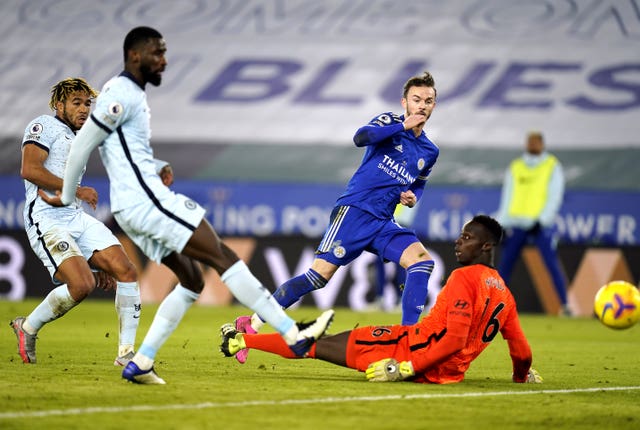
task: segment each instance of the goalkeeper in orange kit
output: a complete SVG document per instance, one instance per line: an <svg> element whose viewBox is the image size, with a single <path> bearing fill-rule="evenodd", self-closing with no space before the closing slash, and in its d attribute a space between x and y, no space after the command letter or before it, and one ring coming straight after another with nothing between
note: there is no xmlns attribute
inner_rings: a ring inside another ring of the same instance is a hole
<svg viewBox="0 0 640 430"><path fill-rule="evenodd" d="M531 368L532 356L530 347L520 325L514 298L493 266L494 252L502 237L502 226L490 216L478 215L465 225L455 244L456 259L463 266L452 272L429 314L415 325L367 326L318 339L306 356L365 372L368 380L376 382L410 380L415 382L443 384L461 382L470 364L500 332L507 341L513 365L513 382L542 382L542 378ZM251 348L281 355L286 358L296 358L278 334L246 334L238 332L232 323L221 327L222 343L220 349L228 357L245 348Z"/></svg>

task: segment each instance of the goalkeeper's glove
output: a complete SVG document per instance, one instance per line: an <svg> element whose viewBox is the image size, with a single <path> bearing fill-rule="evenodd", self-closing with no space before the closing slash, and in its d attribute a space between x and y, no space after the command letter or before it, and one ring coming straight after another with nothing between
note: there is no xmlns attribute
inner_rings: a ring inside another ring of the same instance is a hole
<svg viewBox="0 0 640 430"><path fill-rule="evenodd" d="M522 382L527 383L542 383L543 379L541 375L535 369L531 368L530 368L527 375L526 379Z"/></svg>
<svg viewBox="0 0 640 430"><path fill-rule="evenodd" d="M530 369L527 376L526 383L542 383L543 379L539 373L535 369L531 368Z"/></svg>
<svg viewBox="0 0 640 430"><path fill-rule="evenodd" d="M412 363L409 361L405 361L399 362L392 358L387 358L370 364L366 370L366 378L371 382L395 382L404 380L415 375Z"/></svg>

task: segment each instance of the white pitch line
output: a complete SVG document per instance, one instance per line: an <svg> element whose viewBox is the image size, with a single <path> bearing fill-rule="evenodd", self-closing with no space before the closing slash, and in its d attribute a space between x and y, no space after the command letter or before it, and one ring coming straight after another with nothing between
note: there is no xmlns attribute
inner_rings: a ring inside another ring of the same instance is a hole
<svg viewBox="0 0 640 430"><path fill-rule="evenodd" d="M81 415L100 413L113 413L155 411L208 409L255 406L275 406L297 404L317 404L328 403L363 402L415 399L439 399L526 395L553 394L567 394L597 392L624 391L640 390L640 386L624 386L620 387L602 387L567 389L549 390L517 391L474 392L450 394L446 393L405 394L399 395L344 397L334 397L303 399L265 400L234 402L208 402L193 404L154 405L139 405L119 407L99 407L77 408L21 412L6 412L0 413L0 419L33 418L56 416Z"/></svg>

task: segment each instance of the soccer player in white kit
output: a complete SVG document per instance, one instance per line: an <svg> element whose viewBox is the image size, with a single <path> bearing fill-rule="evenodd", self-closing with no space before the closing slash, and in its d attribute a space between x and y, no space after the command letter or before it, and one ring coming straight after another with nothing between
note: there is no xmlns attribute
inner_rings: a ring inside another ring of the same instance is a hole
<svg viewBox="0 0 640 430"><path fill-rule="evenodd" d="M296 355L304 356L316 339L323 335L333 319L333 310L324 311L314 322L303 324L297 323L288 316L264 286L255 278L246 265L218 236L204 216L205 210L197 203L183 195L175 193L165 186L156 172L150 140L150 115L145 92L145 84L159 85L166 66L166 43L159 31L148 27L136 27L128 33L124 41L124 71L106 83L97 99L95 110L72 144L65 173L62 193L56 204L70 204L73 199L75 183L92 150L99 145L100 156L110 179L111 209L118 224L151 260L166 264L177 276L179 283L161 303L148 332L136 354L121 375L129 381L147 384L165 384L164 380L157 375L153 366L157 352L177 326L185 313L202 291L204 283L198 261L215 269L236 298L244 305L252 309L279 332Z"/></svg>
<svg viewBox="0 0 640 430"><path fill-rule="evenodd" d="M137 272L118 240L106 226L83 210L81 204L83 200L95 209L98 198L95 188L80 186L80 175L70 187L71 203L65 207L53 207L38 196L39 192L46 195L43 190L59 190L62 186L67 155L76 131L85 123L90 113L92 102L98 93L82 78L67 78L53 86L49 104L56 116L41 115L30 122L25 130L22 146L21 174L25 185L24 225L32 248L48 270L56 286L38 306L26 317L17 317L10 323L18 340L18 352L24 363L36 363L35 337L45 324L62 316L88 296L96 286L109 290L116 286L116 308L119 318L119 348L114 364L125 366L133 355L134 343L140 315L140 294L137 282ZM92 272L94 268L105 272Z"/></svg>

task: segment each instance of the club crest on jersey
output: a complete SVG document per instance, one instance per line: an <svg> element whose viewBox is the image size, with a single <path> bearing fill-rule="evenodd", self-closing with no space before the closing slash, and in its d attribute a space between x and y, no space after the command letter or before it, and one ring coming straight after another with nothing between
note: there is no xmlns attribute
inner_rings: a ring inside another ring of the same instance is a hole
<svg viewBox="0 0 640 430"><path fill-rule="evenodd" d="M421 159L418 159L417 164L418 169L421 170L425 167L425 160L423 158L419 158Z"/></svg>
<svg viewBox="0 0 640 430"><path fill-rule="evenodd" d="M333 254L338 258L342 258L345 256L346 252L345 248L342 246L335 246L333 250Z"/></svg>
<svg viewBox="0 0 640 430"><path fill-rule="evenodd" d="M68 250L69 249L69 245L68 242L64 241L57 243L56 247L59 252L64 252Z"/></svg>
<svg viewBox="0 0 640 430"><path fill-rule="evenodd" d="M341 241L336 241L331 244L332 254L338 258L342 258L344 257L346 253L346 249L341 245Z"/></svg>
<svg viewBox="0 0 640 430"><path fill-rule="evenodd" d="M38 123L34 123L31 127L29 131L31 135L38 135L43 131L43 127L42 124Z"/></svg>
<svg viewBox="0 0 640 430"><path fill-rule="evenodd" d="M196 209L197 205L196 204L193 200L189 199L184 202L186 208L190 210L192 210Z"/></svg>
<svg viewBox="0 0 640 430"><path fill-rule="evenodd" d="M108 109L109 115L117 117L121 115L123 111L123 108L121 104L117 102L114 102L109 105Z"/></svg>
<svg viewBox="0 0 640 430"><path fill-rule="evenodd" d="M381 114L373 121L371 121L381 126L391 124L392 120L391 116L390 116L387 114Z"/></svg>

